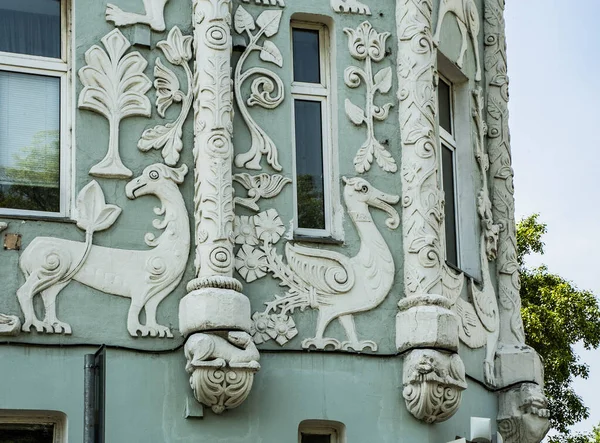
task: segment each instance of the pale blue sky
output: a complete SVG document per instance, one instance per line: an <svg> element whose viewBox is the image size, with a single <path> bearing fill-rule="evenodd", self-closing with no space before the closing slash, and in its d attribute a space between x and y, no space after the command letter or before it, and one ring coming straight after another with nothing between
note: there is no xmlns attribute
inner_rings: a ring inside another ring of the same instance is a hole
<svg viewBox="0 0 600 443"><path fill-rule="evenodd" d="M536 212L541 213L541 220L548 224L548 233L545 238L545 255L530 262L534 265L544 262L550 270L574 282L581 288L590 290L600 296L600 235L596 232L600 225L600 117L600 83L597 79L600 72L600 0L507 0L506 13L508 55L508 71L510 79L510 122L515 180L516 214L518 218ZM591 366L589 380L577 380L575 387L590 409L590 419L573 428L578 431L588 430L600 421L600 351L586 351L579 347L581 358Z"/></svg>

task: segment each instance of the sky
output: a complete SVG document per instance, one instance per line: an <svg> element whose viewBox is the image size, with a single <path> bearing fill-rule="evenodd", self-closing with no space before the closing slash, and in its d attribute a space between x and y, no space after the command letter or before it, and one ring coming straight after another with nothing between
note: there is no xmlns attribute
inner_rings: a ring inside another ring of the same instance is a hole
<svg viewBox="0 0 600 443"><path fill-rule="evenodd" d="M546 264L550 271L572 281L579 287L600 295L600 236L596 231L600 226L600 131L596 131L600 125L599 111L600 103L600 27L598 23L600 0L506 0L506 22L508 69L510 81L510 124L515 181L516 219L535 213L540 213L540 220L548 225L544 257L535 257L529 261L530 265ZM590 418L572 428L576 431L588 431L600 421L600 350L586 351L578 345L577 350L582 360L590 365L590 377L586 380L576 380L574 388L590 409Z"/></svg>

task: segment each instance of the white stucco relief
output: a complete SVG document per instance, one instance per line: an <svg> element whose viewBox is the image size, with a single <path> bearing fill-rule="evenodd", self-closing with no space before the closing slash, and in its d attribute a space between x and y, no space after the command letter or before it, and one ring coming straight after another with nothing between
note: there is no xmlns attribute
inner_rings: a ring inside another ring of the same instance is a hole
<svg viewBox="0 0 600 443"><path fill-rule="evenodd" d="M248 108L257 105L266 109L274 109L280 105L284 98L284 86L280 77L271 70L258 66L244 70L244 65L251 53L259 50L259 57L262 61L273 64L281 68L283 64L283 58L281 52L273 42L267 39L276 34L279 30L282 14L281 10L268 10L261 13L255 20L243 7L239 5L234 17L234 27L237 33L248 36L248 43L235 68L234 77L235 98L242 117L247 126L251 136L251 145L248 151L235 155L235 163L237 167L253 170L261 170L261 157L266 156L267 163L278 172L282 170L278 157L278 152L275 143L252 117ZM249 98L245 101L242 91L242 86L250 77L254 77L250 87L251 93ZM258 42L264 37L262 44Z"/></svg>
<svg viewBox="0 0 600 443"><path fill-rule="evenodd" d="M443 21L447 13L452 13L455 17L462 36L462 44L456 64L461 69L464 63L464 57L466 53L468 45L467 37L470 36L475 56L476 69L475 80L480 82L482 77L479 47L479 35L481 26L479 15L476 4L474 0L440 0L437 25L434 40L434 42L438 47Z"/></svg>
<svg viewBox="0 0 600 443"><path fill-rule="evenodd" d="M400 300L396 326L396 345L399 352L405 352L404 387L410 387L411 396L404 394L407 409L417 418L431 423L446 420L458 410L465 384L459 377L449 377L444 381L434 380L433 386L428 377L418 375L420 371L430 372L428 363L416 372L406 369L414 364L416 368L423 366L419 362L425 351L429 360L439 367L463 367L457 352L459 343L457 315L451 310L464 281L462 274L454 272L445 265L444 226L444 194L440 186L439 155L439 144L437 139L436 56L432 33L433 0L400 0L397 5L396 18L398 45L398 78L399 118L402 149L404 280L405 299ZM448 393L443 407L438 407L438 399L431 393L442 386Z"/></svg>
<svg viewBox="0 0 600 443"><path fill-rule="evenodd" d="M165 31L164 8L168 0L143 0L144 14L123 11L116 5L109 3L107 4L106 13L106 20L112 22L117 26L126 26L136 24L146 24L150 26L152 30L159 32Z"/></svg>
<svg viewBox="0 0 600 443"><path fill-rule="evenodd" d="M182 137L183 125L191 109L193 102L193 74L188 63L192 57L192 36L183 36L179 28L175 26L170 30L167 39L158 43L157 47L161 49L164 55L171 64L181 67L185 73L187 82L184 92L175 73L162 63L161 59L157 57L154 72L155 77L154 86L156 90L156 106L159 116L164 117L167 110L173 103L181 103L181 109L176 119L164 125L157 125L144 131L138 143L138 148L142 151L147 151L151 149L160 149L165 163L171 166L175 166L179 160L183 144Z"/></svg>
<svg viewBox="0 0 600 443"><path fill-rule="evenodd" d="M281 191L285 185L291 183L292 180L279 174L268 174L264 173L253 175L246 173L239 173L233 175L233 180L243 186L246 191L246 197L235 197L234 204L246 207L255 211L259 211L260 209L257 203L260 199L266 199L276 197Z"/></svg>
<svg viewBox="0 0 600 443"><path fill-rule="evenodd" d="M548 409L548 403L539 385L532 383L524 383L511 388L500 396L498 417L497 419L499 432L502 436L505 443L540 443L550 428L549 420L550 412Z"/></svg>
<svg viewBox="0 0 600 443"><path fill-rule="evenodd" d="M276 6L285 7L285 1L283 0L253 0L256 5L267 6ZM251 3L252 0L241 0L246 3Z"/></svg>
<svg viewBox="0 0 600 443"><path fill-rule="evenodd" d="M333 10L339 13L346 13L367 15L371 15L371 11L369 6L357 0L330 0L330 3Z"/></svg>
<svg viewBox="0 0 600 443"><path fill-rule="evenodd" d="M242 285L233 275L234 222L233 167L233 100L231 60L232 44L231 31L232 19L232 0L193 0L194 78L193 90L194 98L194 204L195 276L187 285L188 294L181 300L179 308L180 329L186 338L185 352L190 383L196 399L218 413L240 406L250 393L255 374L260 368L258 361L260 356L250 336L250 302L242 292ZM266 11L257 18L257 22L240 12L236 16L236 27L261 28L258 34L273 35L278 29L281 11ZM251 89L255 92L263 86L261 78L256 78ZM272 50L263 59L276 54ZM269 96L266 86L264 93Z"/></svg>
<svg viewBox="0 0 600 443"><path fill-rule="evenodd" d="M100 39L107 51L96 45L86 51L85 58L87 65L79 69L79 77L84 87L79 96L78 108L89 110L101 114L109 121L109 140L108 151L103 160L90 169L90 174L98 177L117 178L129 178L134 174L123 164L119 155L119 128L121 120L127 117L136 116L151 117L151 105L149 99L145 95L151 86L151 82L143 72L147 65L146 61L139 52L134 52L124 55L131 45L117 28Z"/></svg>
<svg viewBox="0 0 600 443"><path fill-rule="evenodd" d="M364 82L366 90L366 100L364 109L352 103L350 99L345 99L345 111L350 120L357 126L366 125L367 131L367 138L358 151L354 159L354 165L356 172L363 173L369 170L374 158L383 170L389 172L397 172L397 165L391 154L376 138L374 125L375 121L384 121L389 115L389 111L393 104L389 103L379 106L375 104L374 99L377 93L386 94L392 89L393 74L390 66L373 73L373 63L381 62L386 55L386 42L390 32L377 33L369 22L365 21L355 29L345 28L344 32L348 35L348 45L350 53L355 60L364 61L364 69L354 66L350 66L344 70L344 81L348 87L357 88Z"/></svg>
<svg viewBox="0 0 600 443"><path fill-rule="evenodd" d="M20 257L20 266L26 280L16 293L25 318L22 329L28 333L32 326L39 332L71 334L71 326L56 317L56 303L59 292L73 280L104 293L132 298L127 318L127 330L133 336L172 337L171 329L157 323L156 312L159 304L177 285L181 280L188 257L190 244L188 215L178 185L182 183L187 171L186 165L176 169L160 164L154 164L146 168L141 176L129 182L125 189L128 198L133 199L146 195L155 195L162 205L154 211L164 219L154 221L153 226L165 232L157 238L152 234L145 235L145 243L152 248L148 250L126 250L92 245L94 232L110 228L121 212L119 207L105 203L103 192L95 180L82 189L77 199L77 226L86 231L85 243L50 237L37 237L28 246ZM37 319L33 306L33 299L36 294L41 295L45 310L44 320ZM140 324L139 315L145 309L146 325Z"/></svg>
<svg viewBox="0 0 600 443"><path fill-rule="evenodd" d="M354 324L354 315L374 309L381 304L388 294L393 283L395 270L394 262L389 249L369 211L370 206L383 210L390 216L385 223L389 229L396 229L399 224L399 215L391 205L399 202L399 197L384 193L362 178L344 179L344 199L348 213L358 232L361 242L360 250L353 258L334 251L285 243L285 259L277 252L276 245L285 231L283 223L275 210L270 209L252 217L239 217L236 241L243 244L236 257L236 269L248 283L269 273L288 289L285 294L268 303L264 312L256 312L253 316L253 334L256 344L273 339L282 346L298 334L293 318L294 310L318 309L317 329L314 337L302 340L302 348L356 350L377 350L377 344L371 340L360 340ZM337 318L347 334L345 341L324 337L327 326Z"/></svg>
<svg viewBox="0 0 600 443"><path fill-rule="evenodd" d="M14 336L18 335L21 331L21 322L18 316L5 314L0 313L0 336L6 335L10 336Z"/></svg>

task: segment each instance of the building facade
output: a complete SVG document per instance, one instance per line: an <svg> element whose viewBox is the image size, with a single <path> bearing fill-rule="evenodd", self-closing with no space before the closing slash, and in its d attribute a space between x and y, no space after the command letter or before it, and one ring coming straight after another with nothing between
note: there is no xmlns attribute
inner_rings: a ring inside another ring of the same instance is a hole
<svg viewBox="0 0 600 443"><path fill-rule="evenodd" d="M4 289L0 302L0 434L35 437L41 442L93 441L95 416L88 409L93 361L83 358L105 344L103 414L105 442L282 442L319 443L495 441L539 443L549 428L540 358L526 345L521 321L508 115L508 85L502 0L119 0L113 4L89 0L0 0L0 215L4 237L0 271Z"/></svg>

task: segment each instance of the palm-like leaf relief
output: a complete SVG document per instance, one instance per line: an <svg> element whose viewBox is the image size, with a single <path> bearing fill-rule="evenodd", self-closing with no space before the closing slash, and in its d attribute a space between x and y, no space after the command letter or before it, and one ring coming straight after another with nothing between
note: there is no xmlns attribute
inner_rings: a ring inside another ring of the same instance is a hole
<svg viewBox="0 0 600 443"><path fill-rule="evenodd" d="M179 160L180 154L183 147L182 136L183 125L190 111L193 101L193 74L189 66L189 62L192 57L192 46L193 38L189 36L184 36L176 25L170 31L166 40L159 42L157 45L162 51L167 60L172 64L181 67L185 71L187 83L187 94L181 90L179 81L175 73L163 64L160 58L157 58L154 70L155 79L154 84L156 91L156 105L158 114L165 119L167 109L174 103L181 103L181 108L179 114L175 120L164 125L158 125L144 131L138 143L138 148L142 151L147 151L151 149L162 149L162 155L166 164L174 167Z"/></svg>
<svg viewBox="0 0 600 443"><path fill-rule="evenodd" d="M364 70L355 66L347 67L344 73L345 82L348 87L357 88L363 81L366 88L366 105L364 110L346 98L345 105L345 111L352 123L357 126L366 125L367 131L367 138L358 151L354 160L355 170L359 173L363 173L369 170L374 159L385 172L397 172L397 164L388 150L376 139L374 131L374 122L386 120L393 105L389 103L379 106L374 103L376 93L387 94L392 89L392 67L383 68L373 75L372 63L381 61L386 56L385 43L390 34L388 32L378 33L374 30L369 22L363 22L357 29L345 28L344 32L349 36L349 50L353 58L357 60L364 60L365 66Z"/></svg>
<svg viewBox="0 0 600 443"><path fill-rule="evenodd" d="M119 178L132 177L132 172L122 164L119 154L119 127L121 119L132 116L141 116L150 117L150 101L145 95L151 86L151 82L143 72L148 64L138 51L124 55L131 45L117 28L100 39L107 51L96 45L92 46L85 54L85 58L87 65L79 70L79 77L84 87L80 94L78 104L79 108L99 113L108 119L110 133L108 151L103 160L91 168L90 174L102 177Z"/></svg>
<svg viewBox="0 0 600 443"><path fill-rule="evenodd" d="M255 211L259 211L258 201L263 198L272 198L278 195L286 184L291 183L291 179L278 174L271 175L264 173L256 175L252 175L245 173L234 174L233 179L244 187L247 191L247 197L235 197L234 202L237 205L241 205Z"/></svg>
<svg viewBox="0 0 600 443"><path fill-rule="evenodd" d="M283 56L275 44L268 40L264 40L261 45L257 42L263 37L270 38L278 32L283 11L268 10L261 13L256 20L240 5L234 16L234 28L238 34L247 34L249 41L235 68L234 83L236 102L242 117L248 127L251 137L251 145L249 151L236 155L235 160L235 166L260 171L262 155L266 155L268 164L277 171L281 171L282 167L279 163L277 147L273 141L251 116L247 107L257 105L266 109L273 109L280 105L284 97L284 87L281 78L270 70L260 67L253 67L243 72L244 63L253 51L259 51L259 56L261 60L279 67L283 67ZM250 88L251 94L245 103L242 93L242 84L251 77L255 77Z"/></svg>

